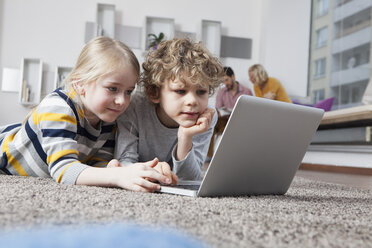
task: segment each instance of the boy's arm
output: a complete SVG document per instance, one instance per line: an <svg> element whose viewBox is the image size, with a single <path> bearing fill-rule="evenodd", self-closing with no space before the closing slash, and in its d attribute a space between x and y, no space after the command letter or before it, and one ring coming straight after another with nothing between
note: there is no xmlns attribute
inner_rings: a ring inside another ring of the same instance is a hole
<svg viewBox="0 0 372 248"><path fill-rule="evenodd" d="M173 170L177 176L181 179L186 180L199 180L201 176L201 169L206 157L214 127L217 121L217 116L216 112L212 108L208 113L210 116L210 120L209 120L204 132L198 133L191 137L186 136L184 140L179 139L178 143L173 150L172 154L173 164Z"/></svg>
<svg viewBox="0 0 372 248"><path fill-rule="evenodd" d="M178 132L178 141L176 157L179 160L183 160L187 155L190 151L192 147L193 137L198 134L203 133L209 130L212 125L213 119L213 118L216 113L215 109L211 108L208 108L199 116L194 125L186 127L180 126Z"/></svg>

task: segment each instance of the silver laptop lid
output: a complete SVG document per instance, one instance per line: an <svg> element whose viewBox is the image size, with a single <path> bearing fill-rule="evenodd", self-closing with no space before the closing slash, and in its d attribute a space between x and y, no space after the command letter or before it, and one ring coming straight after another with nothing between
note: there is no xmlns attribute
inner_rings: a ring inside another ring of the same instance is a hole
<svg viewBox="0 0 372 248"><path fill-rule="evenodd" d="M324 113L321 109L292 104L250 96L241 96L237 101L215 153L199 190L198 196L225 196L271 194L284 194L288 189L301 162Z"/></svg>

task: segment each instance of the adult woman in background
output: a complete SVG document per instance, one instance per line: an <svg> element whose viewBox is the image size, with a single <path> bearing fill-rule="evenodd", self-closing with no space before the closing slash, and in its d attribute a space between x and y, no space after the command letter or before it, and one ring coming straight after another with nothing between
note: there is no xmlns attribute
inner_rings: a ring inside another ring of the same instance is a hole
<svg viewBox="0 0 372 248"><path fill-rule="evenodd" d="M248 71L250 80L254 85L254 89L256 97L261 97L269 99L281 101L290 103L292 102L288 96L285 90L279 81L275 78L269 77L264 67L259 64L255 64L250 67Z"/></svg>

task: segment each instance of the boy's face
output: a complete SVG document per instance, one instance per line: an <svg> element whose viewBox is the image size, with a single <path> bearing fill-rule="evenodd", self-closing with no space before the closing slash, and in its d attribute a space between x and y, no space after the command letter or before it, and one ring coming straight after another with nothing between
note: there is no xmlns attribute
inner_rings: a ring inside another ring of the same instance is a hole
<svg viewBox="0 0 372 248"><path fill-rule="evenodd" d="M175 80L170 80L163 85L160 90L160 95L159 99L153 100L154 103L158 103L157 112L158 117L164 125L171 128L180 126L187 127L195 125L198 118L208 107L209 89L198 85L193 85L187 78L181 82L177 77Z"/></svg>
<svg viewBox="0 0 372 248"><path fill-rule="evenodd" d="M114 122L126 109L130 102L130 96L135 87L137 76L134 71L129 65L125 67L117 70L97 79L95 82L83 83L77 87L79 93L84 106L85 115L91 125L95 126L101 120L107 122Z"/></svg>

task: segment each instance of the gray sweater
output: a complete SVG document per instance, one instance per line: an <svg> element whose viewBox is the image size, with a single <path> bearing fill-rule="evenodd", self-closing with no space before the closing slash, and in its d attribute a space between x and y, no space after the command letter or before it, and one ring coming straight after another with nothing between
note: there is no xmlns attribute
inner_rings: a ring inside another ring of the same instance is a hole
<svg viewBox="0 0 372 248"><path fill-rule="evenodd" d="M177 143L177 136L178 128L167 128L161 123L157 116L155 106L142 92L136 92L132 97L130 105L123 115L120 116L117 121L118 125L117 138L115 152L115 156L122 164L127 165L138 162L145 162L154 159L156 156L160 161L169 163L173 171L180 179L187 180L199 180L201 176L201 169L206 157L211 137L213 133L213 129L217 121L217 114L214 115L211 126L208 131L194 136L193 139L193 147L184 160L180 161L176 160L175 154Z"/></svg>

